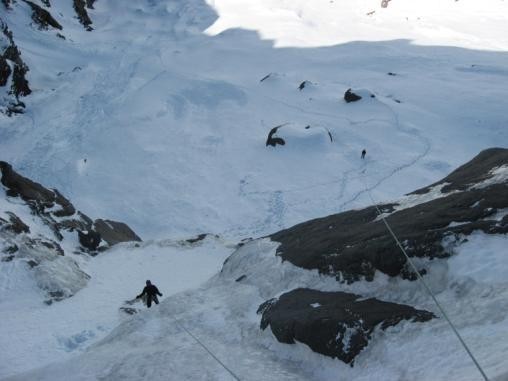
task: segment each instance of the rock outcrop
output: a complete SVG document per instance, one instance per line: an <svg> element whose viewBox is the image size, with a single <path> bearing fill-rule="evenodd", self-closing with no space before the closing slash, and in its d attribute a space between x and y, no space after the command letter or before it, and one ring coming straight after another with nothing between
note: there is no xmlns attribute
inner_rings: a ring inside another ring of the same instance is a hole
<svg viewBox="0 0 508 381"><path fill-rule="evenodd" d="M37 24L40 29L46 30L50 27L60 30L62 30L62 26L58 23L48 11L42 8L36 4L27 0L23 1L28 4L32 10L32 20Z"/></svg>
<svg viewBox="0 0 508 381"><path fill-rule="evenodd" d="M141 239L129 226L124 223L110 220L96 219L93 225L93 230L98 233L101 238L109 245L111 246L121 242L134 241L141 241Z"/></svg>
<svg viewBox="0 0 508 381"><path fill-rule="evenodd" d="M346 363L353 365L355 357L368 345L371 335L375 328L379 326L382 330L395 325L404 320L416 322L425 322L435 317L433 313L404 305L382 301L372 298L360 300L360 296L355 294L340 292L328 292L299 288L267 301L260 306L257 312L262 315L260 326L263 330L270 326L272 332L279 342L291 344L297 341L307 344L313 351L341 360Z"/></svg>
<svg viewBox="0 0 508 381"><path fill-rule="evenodd" d="M349 89L345 92L344 96L344 100L348 103L355 102L361 100L362 98L361 96L356 94L352 92L352 89Z"/></svg>
<svg viewBox="0 0 508 381"><path fill-rule="evenodd" d="M92 21L88 14L87 9L93 9L93 5L96 0L73 0L73 6L76 13L79 21L84 26L87 31L91 31L94 29L91 27Z"/></svg>
<svg viewBox="0 0 508 381"><path fill-rule="evenodd" d="M485 151L438 183L410 194L398 202L378 205L410 256L433 259L447 257L453 253L453 243L463 241L474 229L490 234L508 233L508 215L499 216L498 211L508 208L508 149L492 149ZM393 277L397 276L408 279L415 279L416 274L408 268L405 257L400 252L379 216L375 207L371 206L364 209L349 211L309 221L271 235L271 239L281 243L277 252L283 259L306 269L316 269L325 274L335 275L337 279L350 283L361 279L372 280L376 271L380 271Z"/></svg>
<svg viewBox="0 0 508 381"><path fill-rule="evenodd" d="M312 151L321 152L329 146L329 143L333 142L333 138L329 130L321 126L299 125L287 123L275 127L270 130L265 145L275 147L278 145L283 146L287 145L289 149L302 149L308 151Z"/></svg>
<svg viewBox="0 0 508 381"><path fill-rule="evenodd" d="M10 164L0 161L1 183L6 189L7 196L20 198L29 206L33 213L39 216L45 224L49 226L58 240L62 240L62 231L78 232L79 241L83 247L92 252L97 250L103 241L106 247L122 242L142 240L126 224L114 221L98 219L94 222L85 214L76 210L72 203L55 189L51 190L15 172Z"/></svg>
<svg viewBox="0 0 508 381"><path fill-rule="evenodd" d="M99 252L120 242L141 240L125 223L99 219L95 222L83 213L76 210L72 203L55 189L49 189L17 173L10 164L0 161L1 184L0 191L4 192L7 201L16 205L16 211L25 209L23 217L8 210L0 210L0 259L6 263L15 260L25 262L33 273L37 284L48 296L46 303L51 303L71 296L84 287L90 277L80 269L77 261L62 248L79 242L81 246L73 248L73 254L95 255ZM41 233L48 230L44 226L49 227L49 233ZM35 232L30 228L31 224L35 227Z"/></svg>
<svg viewBox="0 0 508 381"><path fill-rule="evenodd" d="M28 96L31 92L26 75L29 69L22 59L20 51L14 42L12 33L0 17L0 87L4 87L10 84L9 90L7 88L4 95L0 94L0 111L10 115L23 112L25 106L19 97Z"/></svg>

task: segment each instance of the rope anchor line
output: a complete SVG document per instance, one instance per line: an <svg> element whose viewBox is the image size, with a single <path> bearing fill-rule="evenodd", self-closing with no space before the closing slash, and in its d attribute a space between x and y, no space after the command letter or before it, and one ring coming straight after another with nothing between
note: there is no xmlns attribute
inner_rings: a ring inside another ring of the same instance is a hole
<svg viewBox="0 0 508 381"><path fill-rule="evenodd" d="M480 373L485 381L489 381L488 377L468 346L443 308L430 288L425 281L412 260L411 259L395 234L373 197L370 189L366 186L366 190L372 202L376 209L379 216L384 223L387 229L404 255L406 259L416 274L418 279L424 287L451 328L454 333Z"/></svg>
<svg viewBox="0 0 508 381"><path fill-rule="evenodd" d="M191 337L218 363L237 381L241 381L241 379L228 367L206 346L191 332L184 326L180 324L178 320L172 315L171 316L177 326L178 327L184 331Z"/></svg>

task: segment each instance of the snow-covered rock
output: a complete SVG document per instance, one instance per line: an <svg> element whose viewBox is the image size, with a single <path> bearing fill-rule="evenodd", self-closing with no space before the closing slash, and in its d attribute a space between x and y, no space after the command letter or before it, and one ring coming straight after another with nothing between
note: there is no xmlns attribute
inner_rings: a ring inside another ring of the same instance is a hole
<svg viewBox="0 0 508 381"><path fill-rule="evenodd" d="M283 146L288 145L284 149L296 152L301 151L305 152L309 151L322 152L327 150L333 142L332 134L326 128L319 126L284 124L286 125L277 126L271 129L269 133L265 145L275 147L279 145Z"/></svg>
<svg viewBox="0 0 508 381"><path fill-rule="evenodd" d="M2 248L2 262L19 261L26 264L26 271L32 273L37 285L46 294L46 304L72 296L86 285L90 277L81 269L75 254L85 256L89 253L96 254L100 244L102 250L121 242L136 241L142 240L125 224L114 221L98 219L94 222L83 213L76 210L72 203L55 189L51 190L17 173L10 164L0 161L1 188L0 199L0 241Z"/></svg>
<svg viewBox="0 0 508 381"><path fill-rule="evenodd" d="M508 216L500 219L497 213L508 208L508 178L495 175L508 165L508 149L498 148L484 151L441 181L432 186L415 192L400 200L358 210L353 210L309 221L271 235L272 240L282 243L277 250L282 259L307 269L317 269L320 273L332 275L341 281L352 282L362 279L373 280L376 270L391 276L399 276L405 279L415 279L416 275L408 266L404 257L398 250L394 241L378 214L379 208L395 232L410 256L429 259L450 257L453 253L454 245L464 241L474 231L481 231L488 234L508 234ZM419 271L426 272L425 264Z"/></svg>
<svg viewBox="0 0 508 381"><path fill-rule="evenodd" d="M428 311L417 310L411 307L399 304L380 301L374 298L363 299L358 295L341 292L324 292L310 289L298 288L273 299L268 300L259 307L257 312L262 315L260 328L264 330L269 326L276 339L283 343L294 344L298 341L307 345L314 351L343 361L353 366L355 357L368 345L373 330L378 326L383 330L396 325L403 320L409 320L415 322L425 322L436 316Z"/></svg>

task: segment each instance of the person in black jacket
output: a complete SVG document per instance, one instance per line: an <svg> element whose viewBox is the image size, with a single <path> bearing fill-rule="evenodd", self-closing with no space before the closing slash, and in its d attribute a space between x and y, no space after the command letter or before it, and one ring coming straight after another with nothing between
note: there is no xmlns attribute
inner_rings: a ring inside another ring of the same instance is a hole
<svg viewBox="0 0 508 381"><path fill-rule="evenodd" d="M158 300L157 295L162 296L162 293L160 293L156 286L152 284L150 280L146 280L146 285L143 290L141 294L136 297L136 299L140 298L144 295L148 296L147 297L147 307L150 308L151 306L152 301L156 303L156 304L160 304Z"/></svg>

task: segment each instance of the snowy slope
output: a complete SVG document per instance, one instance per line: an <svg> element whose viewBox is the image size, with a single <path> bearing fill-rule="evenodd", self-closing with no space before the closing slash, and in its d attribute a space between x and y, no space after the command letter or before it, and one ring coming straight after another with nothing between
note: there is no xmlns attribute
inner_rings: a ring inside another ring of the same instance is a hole
<svg viewBox="0 0 508 381"><path fill-rule="evenodd" d="M28 113L13 119L2 118L1 155L34 180L53 184L92 216L105 215L126 222L144 238L205 232L225 233L234 238L265 234L303 220L367 203L357 178L361 165L358 159L361 148L366 148L374 176L368 180L379 196L392 198L438 178L487 147L507 143L505 101L508 60L506 53L506 2L490 0L479 13L477 3L432 1L413 8L394 1L384 10L375 2L288 2L215 2L209 5L201 1L139 2L119 5L113 1L98 1L90 12L96 30L87 33L73 17L73 11L64 1L52 1L53 14L61 21L67 41L29 27L30 18L17 6L5 15L27 62L34 94L26 98ZM319 145L303 153L288 146L283 150L265 148L264 143L270 128L286 123L324 127L336 138L326 150ZM341 98L347 88L366 89L377 96L360 104L345 104ZM455 29L462 38L454 39L439 27ZM304 79L313 84L300 92L297 88ZM473 20L489 22L490 28L473 25ZM269 80L258 82L271 72Z"/></svg>
<svg viewBox="0 0 508 381"><path fill-rule="evenodd" d="M233 248L213 239L189 250L173 242L203 232L219 233L227 242L262 236L309 219L371 204L366 189L371 189L376 200L397 199L403 194L438 180L483 149L494 146L508 147L507 87L508 75L508 2L501 0L467 0L391 1L386 9L376 0L259 1L241 0L146 0L138 1L98 0L89 12L94 30L89 32L80 24L70 1L52 0L48 9L64 29L40 31L32 22L28 4L17 0L8 11L0 3L0 16L9 27L29 69L27 76L33 93L23 99L26 113L12 117L0 114L0 160L8 161L30 178L56 187L93 218L101 216L126 222L143 237L154 240L138 248L124 244L106 255L79 263L91 277L86 288L68 300L45 307L26 269L2 267L1 282L0 377L20 374L16 379L169 379L228 379L229 375L173 321L173 315L207 343L244 379L372 379L373 373L382 379L477 379L477 375L441 319L421 329L408 325L391 328L396 335L381 333L354 368L311 352L302 344L291 348L275 342L269 331L261 332L256 307L274 293L309 284L325 290L343 289L333 280L276 261L274 244L261 240L246 246L242 254L253 257L228 276L218 275L196 290L190 291L216 273ZM492 376L506 380L506 296L505 259L494 254L506 249L506 237L477 235L460 248L460 253L445 266L435 265L436 284L464 332ZM415 284L402 281L393 282L383 276L373 284L351 286L350 292L386 292L391 300L431 309ZM153 309L128 318L117 311L123 301L132 297L149 277L166 296L185 290ZM291 129L285 146L265 147L268 131L281 124ZM259 285L243 284L233 281L256 266ZM346 104L342 97L348 87L366 96L359 102ZM306 125L314 131L330 131L333 142L306 134ZM70 360L27 375L21 373L60 360ZM483 268L486 256L495 273ZM360 161L360 151L367 149L366 161ZM461 291L473 290L461 299Z"/></svg>

